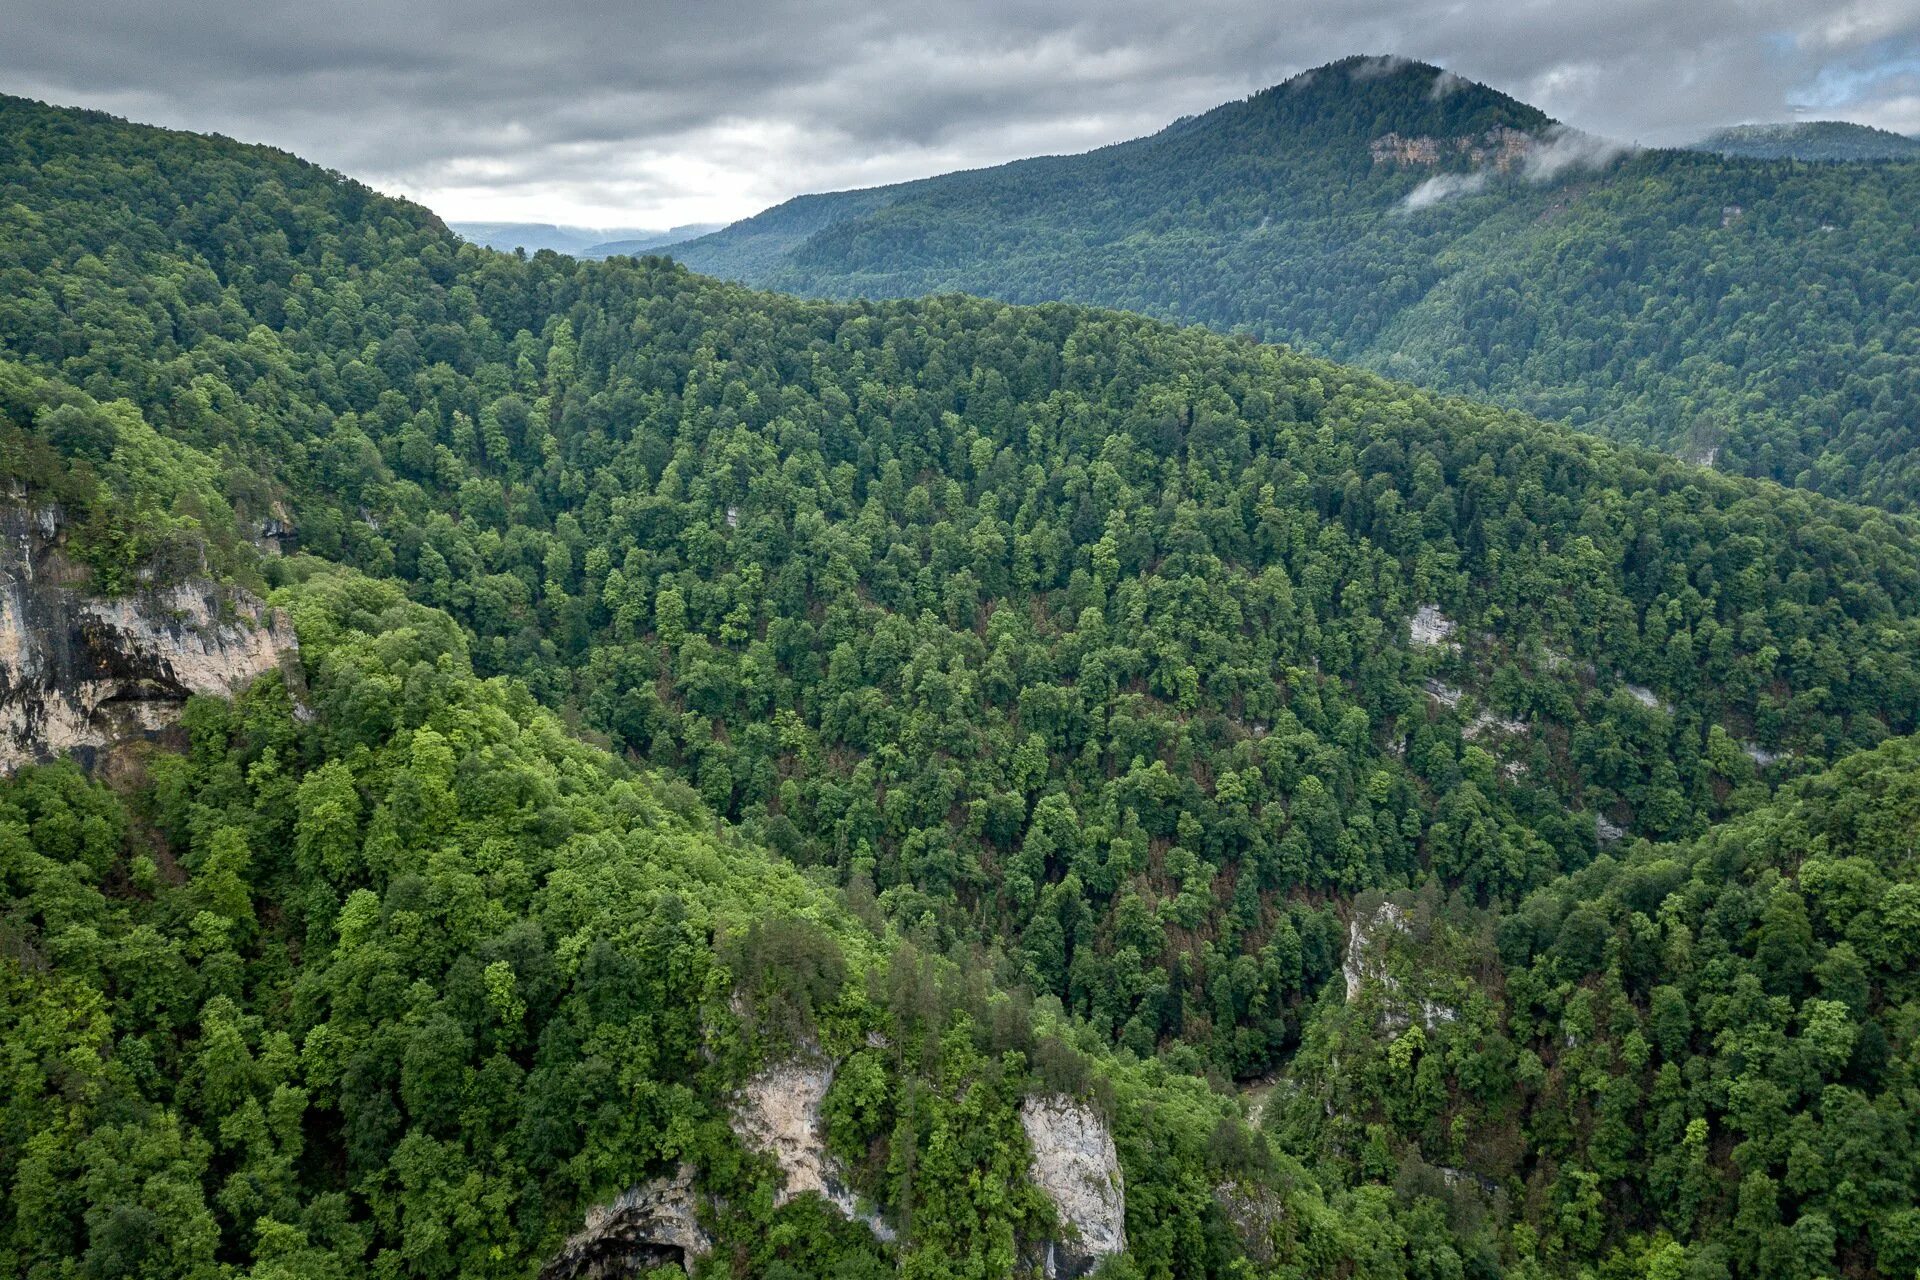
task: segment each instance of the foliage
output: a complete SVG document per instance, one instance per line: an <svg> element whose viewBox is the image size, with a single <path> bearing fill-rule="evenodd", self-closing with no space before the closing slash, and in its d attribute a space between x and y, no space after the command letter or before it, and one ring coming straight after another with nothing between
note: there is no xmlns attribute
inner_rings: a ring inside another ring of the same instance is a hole
<svg viewBox="0 0 1920 1280"><path fill-rule="evenodd" d="M1121 314L960 298L846 305L753 294L658 261L510 257L459 243L423 211L277 153L8 100L0 103L0 460L29 494L68 506L101 589L125 590L159 565L273 581L297 625L307 681L189 705L182 752L153 751L112 790L60 764L0 784L0 1269L22 1274L527 1275L605 1198L687 1160L713 1198L710 1276L997 1275L1034 1267L1053 1210L1027 1179L1021 1099L1067 1092L1109 1117L1127 1182L1127 1276L1864 1273L1913 1267L1911 1128L1911 734L1920 728L1920 531L1908 517L1724 475L1282 350ZM810 1195L775 1209L775 1172L726 1123L741 1082L794 1052L837 1061L824 1132L855 1190L904 1230L892 1248ZM1337 78L1300 101L1264 95L1236 116L1271 149L1294 131L1545 127L1518 105L1384 69L1376 107ZM1335 976L1391 900L1408 931L1349 1005ZM1268 1123L1250 1129L1229 1082L1277 1077ZM290 523L305 554L256 560L247 533ZM1391 296L1362 271L1347 296Z"/></svg>
<svg viewBox="0 0 1920 1280"><path fill-rule="evenodd" d="M1378 1006L1325 1007L1295 1065L1301 1087L1274 1131L1285 1148L1315 1152L1315 1168L1364 1179L1396 1170L1463 1206L1486 1201L1525 1220L1530 1260L1550 1270L1574 1257L1645 1258L1674 1252L1696 1273L1789 1277L1906 1273L1916 1265L1913 1204L1920 1191L1913 1111L1920 911L1915 853L1920 834L1920 742L1902 738L1785 788L1776 802L1687 842L1637 845L1545 886L1507 913L1428 903L1423 924L1396 940L1408 969L1451 983L1458 1016L1410 1026L1382 1020Z"/></svg>
<svg viewBox="0 0 1920 1280"><path fill-rule="evenodd" d="M958 290L1021 302L1064 300L1114 306L1280 341L1446 391L1471 394L1604 434L1707 460L1721 469L1908 510L1920 495L1920 454L1911 427L1920 400L1915 241L1909 210L1920 202L1920 164L1832 164L1649 149L1632 155L1560 130L1528 106L1425 64L1350 58L1142 139L1082 155L1036 159L885 188L805 197L669 251L699 271L819 296L909 296ZM1534 136L1537 157L1500 167L1499 129ZM1394 140L1431 142L1434 155L1393 151ZM1473 149L1487 157L1466 176Z"/></svg>

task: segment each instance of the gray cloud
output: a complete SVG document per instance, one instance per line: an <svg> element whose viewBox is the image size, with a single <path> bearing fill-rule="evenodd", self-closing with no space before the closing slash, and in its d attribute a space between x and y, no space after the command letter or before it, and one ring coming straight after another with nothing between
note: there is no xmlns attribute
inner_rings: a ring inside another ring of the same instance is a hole
<svg viewBox="0 0 1920 1280"><path fill-rule="evenodd" d="M898 0L560 1L541 7L518 0L179 0L0 0L0 90L107 109L138 119L273 143L429 203L446 215L642 225L735 217L801 191L880 183L1039 153L1074 151L1140 134L1338 57L1365 51L1426 59L1508 91L1589 132L1650 143L1683 141L1723 122L1837 116L1908 130L1920 128L1920 0L1590 0L1184 0L964 0L938 7Z"/></svg>

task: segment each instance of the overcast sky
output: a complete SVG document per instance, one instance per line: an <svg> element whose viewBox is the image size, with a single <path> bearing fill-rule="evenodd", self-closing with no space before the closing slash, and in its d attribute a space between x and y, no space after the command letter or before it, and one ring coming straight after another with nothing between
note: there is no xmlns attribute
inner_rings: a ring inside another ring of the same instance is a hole
<svg viewBox="0 0 1920 1280"><path fill-rule="evenodd" d="M1920 0L944 0L710 0L547 0L0 0L0 91L108 110L135 119L271 143L428 204L449 219L494 218L633 226L731 220L803 191L875 184L1040 153L1075 151L1141 134L1349 53L1395 53L1432 61L1505 90L1580 128L1647 143L1686 141L1723 122L1837 117L1920 134Z"/></svg>

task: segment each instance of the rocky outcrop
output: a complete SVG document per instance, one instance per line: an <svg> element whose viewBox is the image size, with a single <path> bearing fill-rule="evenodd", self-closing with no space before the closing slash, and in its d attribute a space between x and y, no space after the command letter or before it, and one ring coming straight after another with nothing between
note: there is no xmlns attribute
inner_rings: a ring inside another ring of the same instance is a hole
<svg viewBox="0 0 1920 1280"><path fill-rule="evenodd" d="M1404 910L1390 902L1383 902L1371 916L1357 916L1349 923L1349 940L1342 968L1348 1004L1358 1001L1370 984L1379 988L1388 1000L1380 1016L1380 1027L1387 1031L1399 1031L1413 1022L1416 1009L1419 1021L1428 1031L1458 1019L1456 1009L1423 996L1409 999L1397 979L1387 970L1386 951L1396 939L1411 936Z"/></svg>
<svg viewBox="0 0 1920 1280"><path fill-rule="evenodd" d="M1369 149L1373 164L1403 167L1434 167L1446 157L1462 158L1474 171L1487 168L1504 175L1521 166L1537 146L1538 140L1531 134L1506 126L1496 126L1481 133L1443 138L1424 135L1403 135L1390 131L1371 140Z"/></svg>
<svg viewBox="0 0 1920 1280"><path fill-rule="evenodd" d="M589 1209L583 1226L540 1271L541 1280L615 1280L653 1267L677 1263L691 1273L693 1263L711 1251L712 1242L698 1222L691 1167L681 1164L672 1178L658 1178L623 1192L610 1203Z"/></svg>
<svg viewBox="0 0 1920 1280"><path fill-rule="evenodd" d="M1441 153L1441 140L1430 136L1404 136L1393 131L1370 140L1369 149L1374 164L1421 165L1430 166L1438 163Z"/></svg>
<svg viewBox="0 0 1920 1280"><path fill-rule="evenodd" d="M284 504L276 501L266 516L259 521L253 540L256 547L267 555L277 556L290 553L298 547L298 531L291 515Z"/></svg>
<svg viewBox="0 0 1920 1280"><path fill-rule="evenodd" d="M298 647L288 620L245 593L208 582L192 582L115 598L95 598L84 591L85 572L62 554L59 509L15 505L0 509L0 772L9 772L24 763L77 753L87 760L101 747L171 727L187 697L196 693L225 693L282 664Z"/></svg>
<svg viewBox="0 0 1920 1280"><path fill-rule="evenodd" d="M1629 696L1644 707L1662 711L1671 715L1674 709L1671 704L1662 699L1647 687L1627 682L1624 687Z"/></svg>
<svg viewBox="0 0 1920 1280"><path fill-rule="evenodd" d="M1226 1220L1232 1227L1249 1259L1262 1266L1270 1265L1276 1257L1275 1236L1285 1217L1284 1203L1275 1191L1264 1186L1223 1183L1215 1188L1215 1198Z"/></svg>
<svg viewBox="0 0 1920 1280"><path fill-rule="evenodd" d="M1410 620L1410 639L1412 644L1421 647L1437 647L1449 645L1457 625L1442 613L1437 605L1426 604L1419 607Z"/></svg>
<svg viewBox="0 0 1920 1280"><path fill-rule="evenodd" d="M1025 1098L1019 1113L1032 1152L1029 1173L1034 1184L1053 1204L1068 1238L1046 1243L1043 1260L1045 1276L1070 1280L1089 1274L1103 1259L1125 1249L1125 1203L1123 1178L1111 1134L1103 1119L1085 1105L1062 1095Z"/></svg>
<svg viewBox="0 0 1920 1280"><path fill-rule="evenodd" d="M769 1066L746 1082L736 1100L733 1112L733 1129L748 1148L774 1158L784 1179L774 1202L780 1206L803 1194L816 1193L851 1220L863 1222L883 1241L892 1241L896 1234L878 1215L862 1209L826 1147L822 1133L821 1108L836 1071L829 1061L798 1058Z"/></svg>

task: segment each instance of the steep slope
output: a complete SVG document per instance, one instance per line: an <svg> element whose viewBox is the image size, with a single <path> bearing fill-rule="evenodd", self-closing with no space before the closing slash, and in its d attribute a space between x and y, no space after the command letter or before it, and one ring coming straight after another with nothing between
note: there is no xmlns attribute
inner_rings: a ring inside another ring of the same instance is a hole
<svg viewBox="0 0 1920 1280"><path fill-rule="evenodd" d="M214 577L264 577L296 621L306 695L270 675L239 701L188 704L185 751L118 772L124 799L55 766L0 787L3 1250L7 1270L211 1274L560 1275L685 1257L708 1276L995 1276L1106 1263L1121 1275L1582 1273L1635 1264L1657 1212L1625 1190L1613 1215L1591 1168L1515 1168L1528 1196L1445 1185L1404 1132L1351 1144L1302 1129L1250 1134L1224 1084L1286 1072L1391 962L1368 890L1421 892L1491 922L1599 867L1631 837L1695 843L1767 806L1777 786L1920 726L1920 529L1908 518L1733 478L1270 347L1116 313L959 299L848 305L753 294L659 261L520 258L461 244L426 212L266 151L8 101L0 162L6 463L30 502L55 489L98 518L96 591L118 599L151 567L271 519L305 554L208 560ZM1746 1165L1717 1153L1680 1261L1711 1269ZM1404 1030L1481 1006L1402 979ZM1875 1243L1906 1221L1880 1204L1835 1227ZM1766 1120L1776 1134L1820 1119L1804 1090ZM1544 1107L1520 1140L1559 1141ZM1434 163L1474 173L1471 147Z"/></svg>
<svg viewBox="0 0 1920 1280"><path fill-rule="evenodd" d="M1911 429L1920 403L1920 298L1910 286L1920 271L1910 210L1920 203L1920 165L1818 168L1656 150L1634 154L1558 128L1522 104L1423 64L1361 59L1337 63L1147 138L1081 156L1049 158L870 191L804 198L668 252L698 270L815 296L910 296L957 290L1022 302L1056 299L1111 305L1276 340L1448 391L1474 394L1609 435L1710 461L1721 469L1906 509L1920 499L1920 440Z"/></svg>
<svg viewBox="0 0 1920 1280"><path fill-rule="evenodd" d="M1483 897L1512 895L1591 857L1601 830L1682 834L1751 804L1776 774L1916 728L1920 573L1912 522L1742 483L1257 345L1071 307L1016 311L977 301L845 307L750 295L659 263L516 259L461 246L420 211L383 201L345 217L332 174L286 170L284 228L248 240L227 224L173 241L100 193L142 147L174 150L152 173L182 197L247 163L246 149L47 113L11 133L59 139L61 162L20 167L11 183L46 263L13 293L62 344L37 363L132 397L173 437L226 458L230 491L284 497L308 551L401 578L468 628L482 671L512 673L627 751L684 772L712 808L943 941L1006 938L1011 970L1142 1051L1185 1040L1237 1076L1262 1072L1293 1043L1300 1006L1333 968L1317 940L1339 927L1315 896L1437 870ZM102 289L84 246L118 227L150 257L119 256ZM152 313L183 278L219 326ZM114 324L73 328L59 302L85 289ZM143 184L131 197L171 209L170 193ZM357 274L326 269L352 251Z"/></svg>
<svg viewBox="0 0 1920 1280"><path fill-rule="evenodd" d="M132 798L87 781L70 765L31 767L0 783L0 884L7 944L0 973L0 1258L9 1274L461 1276L572 1275L627 1261L731 1267L708 1275L1007 1275L1026 1258L1098 1259L1115 1244L1072 1235L1075 1202L1040 1171L1079 1157L1072 1137L1022 1129L1023 1098L1097 1133L1112 1186L1132 1188L1133 1257L1142 1265L1199 1270L1208 1256L1171 1216L1232 1175L1290 1206L1346 1193L1206 1145L1220 1128L1254 1150L1233 1101L1201 1081L1076 1049L1077 1027L872 933L792 868L716 827L689 794L578 743L519 686L474 679L452 621L354 575L319 574L277 597L297 617L308 684L301 704L275 673L232 702L198 699L188 710L190 750L144 757L145 786ZM872 1197L874 1230L795 1186L791 1154L760 1149L758 1135L796 1100L755 1082L794 1080L798 1061L823 1065L793 1138Z"/></svg>
<svg viewBox="0 0 1920 1280"><path fill-rule="evenodd" d="M834 295L906 296L961 290L1026 302L1054 299L1113 302L1193 319L1201 296L1277 243L1312 276L1297 283L1330 294L1322 310L1340 316L1321 347L1360 349L1390 315L1422 296L1421 267L1454 233L1394 217L1401 202L1431 179L1483 169L1514 173L1531 145L1553 129L1543 114L1481 85L1444 79L1432 66L1361 57L1338 63L1142 139L1079 156L1049 157L888 188L798 199L668 253L697 270L780 288ZM1150 247L1164 242L1190 270L1205 259L1214 281L1142 279L1164 256ZM1355 228L1390 218L1392 235L1353 238ZM1157 296L1099 297L1139 287L1169 291ZM1189 300L1184 310L1167 305L1176 295Z"/></svg>
<svg viewBox="0 0 1920 1280"><path fill-rule="evenodd" d="M1356 945L1372 954L1356 995L1315 1023L1267 1126L1286 1149L1315 1152L1315 1167L1359 1178L1386 1166L1467 1212L1473 1203L1551 1204L1562 1242L1617 1236L1623 1274L1904 1275L1920 1264L1913 1115L1920 934L1920 742L1893 741L1789 787L1770 805L1689 842L1639 845L1544 887L1510 912L1486 915L1430 894L1356 912ZM1417 998L1443 1014L1418 1023L1394 1012Z"/></svg>
<svg viewBox="0 0 1920 1280"><path fill-rule="evenodd" d="M1841 121L1797 121L1733 125L1715 131L1688 148L1727 156L1769 160L1852 161L1898 160L1920 158L1920 140L1883 129Z"/></svg>

